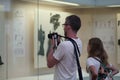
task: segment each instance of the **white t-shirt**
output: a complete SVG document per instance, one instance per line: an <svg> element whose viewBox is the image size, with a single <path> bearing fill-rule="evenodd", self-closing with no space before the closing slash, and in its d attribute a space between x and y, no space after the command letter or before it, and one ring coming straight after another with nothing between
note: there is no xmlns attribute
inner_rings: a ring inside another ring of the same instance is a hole
<svg viewBox="0 0 120 80"><path fill-rule="evenodd" d="M57 49L53 55L55 59L56 59L60 62L56 65L55 66L54 80L76 80L76 74L77 66L76 59L74 51L74 47L72 43L73 42L68 41L64 41L62 42L61 42L57 48ZM81 54L82 48L82 43L80 39L78 38L79 39L74 39L78 45L80 52Z"/></svg>
<svg viewBox="0 0 120 80"><path fill-rule="evenodd" d="M89 77L90 79L88 80L92 80L92 77L90 72L89 69L90 66L95 66L97 72L97 74L100 67L100 62L95 59L91 57L90 56L87 60L86 65L87 69L89 72ZM97 57L96 56L96 58L97 58ZM99 59L99 58L98 57L98 59Z"/></svg>

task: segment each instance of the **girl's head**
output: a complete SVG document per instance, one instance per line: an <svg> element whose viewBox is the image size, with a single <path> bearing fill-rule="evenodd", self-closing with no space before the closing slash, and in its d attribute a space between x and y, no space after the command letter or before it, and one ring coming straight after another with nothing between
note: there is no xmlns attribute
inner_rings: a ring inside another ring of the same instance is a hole
<svg viewBox="0 0 120 80"><path fill-rule="evenodd" d="M105 50L104 49L103 43L102 42L99 38L95 37L93 38L92 38L89 40L87 49L88 53L88 57L98 57L104 62L105 62L106 65L108 57Z"/></svg>

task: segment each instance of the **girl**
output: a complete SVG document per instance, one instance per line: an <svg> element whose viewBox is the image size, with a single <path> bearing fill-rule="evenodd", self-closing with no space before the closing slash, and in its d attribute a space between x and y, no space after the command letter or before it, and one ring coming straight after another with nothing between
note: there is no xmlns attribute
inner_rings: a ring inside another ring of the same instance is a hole
<svg viewBox="0 0 120 80"><path fill-rule="evenodd" d="M111 77L119 72L114 66L108 63L108 56L103 46L103 45L102 41L98 38L91 38L88 43L87 49L88 55L87 64L86 65L86 69L89 74L90 78L89 80L108 80L106 79L111 80L107 78L103 79L98 79L98 73L103 72L105 72L101 70L103 69L100 70L101 63L99 62L101 62L108 68L112 71L110 75L110 77Z"/></svg>

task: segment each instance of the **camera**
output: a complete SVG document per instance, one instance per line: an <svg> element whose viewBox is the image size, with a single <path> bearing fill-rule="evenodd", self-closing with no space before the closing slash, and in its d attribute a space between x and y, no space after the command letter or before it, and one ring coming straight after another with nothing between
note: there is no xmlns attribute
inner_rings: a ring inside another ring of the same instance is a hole
<svg viewBox="0 0 120 80"><path fill-rule="evenodd" d="M52 32L54 33L49 33L48 36L49 39L52 39L52 36L54 38L54 42L55 44L54 48L56 49L60 42L58 39L58 35L59 37L58 33Z"/></svg>
<svg viewBox="0 0 120 80"><path fill-rule="evenodd" d="M57 39L59 35L57 34L59 33L52 32L54 33L49 33L48 36L49 40L50 38L51 40L54 35L54 39Z"/></svg>

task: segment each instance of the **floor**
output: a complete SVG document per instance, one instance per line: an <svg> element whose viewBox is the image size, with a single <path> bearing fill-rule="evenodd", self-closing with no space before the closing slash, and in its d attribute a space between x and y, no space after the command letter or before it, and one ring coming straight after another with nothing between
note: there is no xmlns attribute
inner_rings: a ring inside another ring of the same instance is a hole
<svg viewBox="0 0 120 80"><path fill-rule="evenodd" d="M55 75L52 74L49 74L45 75L36 76L24 77L20 78L8 79L9 80L53 80L53 76ZM84 80L89 80L88 74L87 73L83 71L82 73L83 73ZM114 76L114 80L120 80L120 73L119 73Z"/></svg>

